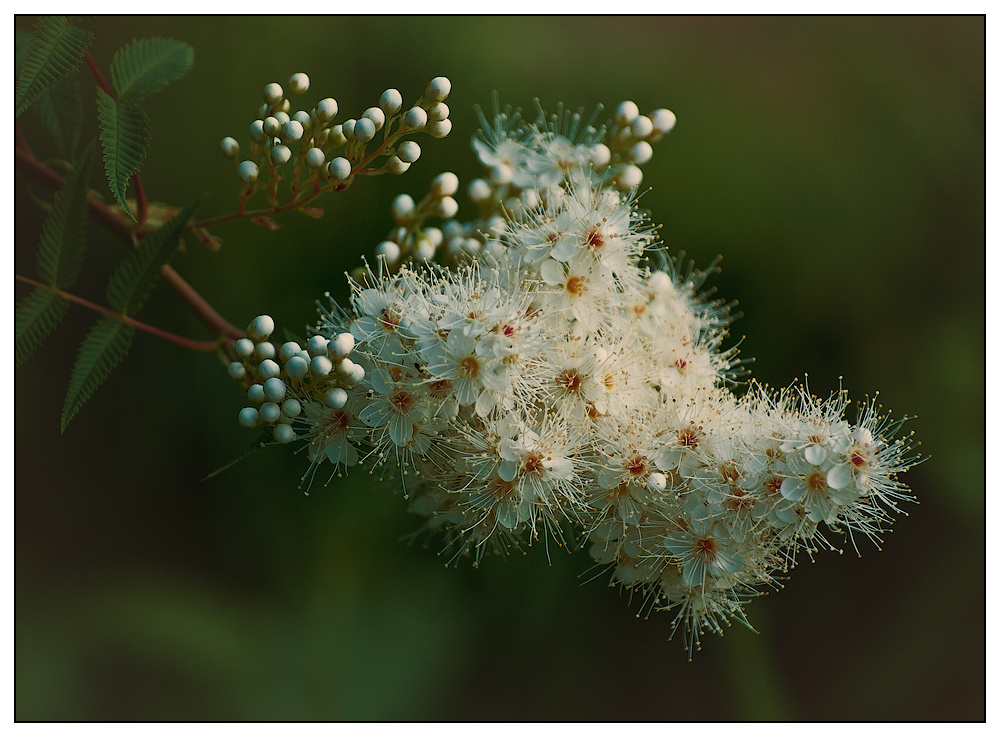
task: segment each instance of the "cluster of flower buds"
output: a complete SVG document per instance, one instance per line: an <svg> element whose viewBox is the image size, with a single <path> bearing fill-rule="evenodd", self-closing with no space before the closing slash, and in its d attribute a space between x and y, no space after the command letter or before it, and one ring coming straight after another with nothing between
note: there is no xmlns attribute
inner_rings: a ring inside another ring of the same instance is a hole
<svg viewBox="0 0 1000 737"><path fill-rule="evenodd" d="M578 115L541 116L532 126L505 110L473 144L489 175L469 186L482 216L466 224L454 219L457 178L443 173L420 204L403 194L392 206L396 229L379 247L376 268L354 276L350 309L322 307L305 352L292 342L279 350L279 366L266 339L274 325L253 323L241 351L257 362L233 364L232 373L247 386L250 399L245 425L270 420L289 427L277 439L299 435L308 448L310 481L328 463L331 477L357 466L399 470L415 512L426 517L425 531L442 534L455 559L505 552L543 538L563 546L571 536L612 579L651 610L673 610L693 650L701 633L744 618L746 600L779 582L798 555L836 546L826 535L847 532L879 540L909 492L897 477L913 464L909 437L895 438L899 424L881 418L873 401L864 405L853 425L843 418L848 402L842 390L823 402L803 388L776 393L755 385L741 397L732 392L741 362L723 344L730 315L725 304L698 296L705 275L668 257L630 187L630 169L649 157L643 146L671 129L675 118L665 110L641 117L633 103L622 103L610 127L596 128ZM268 397L293 397L301 411L291 416ZM440 229L422 226L429 215L449 218Z"/></svg>
<svg viewBox="0 0 1000 737"><path fill-rule="evenodd" d="M228 372L231 378L239 382L245 390L249 405L240 410L238 418L241 425L247 428L262 426L272 427L274 440L283 444L293 441L297 436L291 425L303 413L303 408L319 404L334 410L344 407L347 401L347 391L364 380L365 369L348 358L355 345L354 337L348 332L329 339L319 335L312 335L304 348L296 341L288 341L277 347L269 340L275 328L273 319L265 314L254 319L247 328L246 337L236 341L234 348L237 359L229 364Z"/></svg>
<svg viewBox="0 0 1000 737"><path fill-rule="evenodd" d="M420 157L420 145L410 138L420 132L435 138L446 137L452 128L446 101L452 85L446 77L433 78L422 95L412 106L404 108L402 95L395 89L385 89L376 105L368 108L357 118L351 118L337 124L333 122L339 111L338 101L330 97L320 100L312 109L293 111L289 97L302 95L309 90L310 80L305 73L295 73L285 88L273 81L263 88L263 102L249 128L251 142L249 158L240 161L240 145L233 137L225 137L221 144L222 153L235 162L237 174L244 183L243 202L260 186L266 191L273 206L279 203L278 183L284 178L279 170L293 161L290 207L301 206L322 193L346 188L355 176L386 173L402 174Z"/></svg>

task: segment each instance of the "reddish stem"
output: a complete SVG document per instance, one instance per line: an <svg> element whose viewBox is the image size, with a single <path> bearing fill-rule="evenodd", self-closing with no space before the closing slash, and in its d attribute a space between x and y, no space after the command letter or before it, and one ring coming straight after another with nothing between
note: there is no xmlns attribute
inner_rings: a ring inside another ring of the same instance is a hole
<svg viewBox="0 0 1000 737"><path fill-rule="evenodd" d="M192 350L205 351L215 350L220 347L220 341L198 341L186 338L160 329L138 321L85 299L63 291L53 286L20 275L15 273L16 280L41 288L50 290L54 293L68 300L104 315L118 319L126 324L155 336Z"/></svg>
<svg viewBox="0 0 1000 737"><path fill-rule="evenodd" d="M140 177L137 171L131 179L136 196L137 202L137 227L142 226L146 220L148 213L148 205Z"/></svg>
<svg viewBox="0 0 1000 737"><path fill-rule="evenodd" d="M88 50L84 50L84 58L88 65L96 81L103 91L114 99L116 99L114 94L107 83L95 61Z"/></svg>

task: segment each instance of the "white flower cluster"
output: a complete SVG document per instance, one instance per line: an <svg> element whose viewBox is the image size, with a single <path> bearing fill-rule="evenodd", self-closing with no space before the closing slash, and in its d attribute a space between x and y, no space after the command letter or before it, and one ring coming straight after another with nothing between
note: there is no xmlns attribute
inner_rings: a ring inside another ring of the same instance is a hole
<svg viewBox="0 0 1000 737"><path fill-rule="evenodd" d="M359 118L333 124L339 109L336 99L324 98L310 111L300 110L291 114L291 104L284 89L277 83L268 83L263 90L264 102L257 111L257 117L250 125L251 157L237 164L237 173L244 183L251 185L258 181L262 165L269 169L269 188L275 187L280 179L277 169L295 158L295 183L304 168L313 174L316 189L339 189L355 175L388 172L401 175L419 158L421 151L416 141L400 139L422 131L436 138L443 138L451 132L450 111L445 101L451 90L451 83L446 77L436 77L429 83L423 96L412 106L404 110L402 95L395 89L384 90L377 106L368 107ZM300 95L308 91L310 80L305 73L295 73L288 81L287 94ZM220 144L225 157L238 161L240 145L233 137L225 137ZM383 141L371 143L381 131Z"/></svg>
<svg viewBox="0 0 1000 737"><path fill-rule="evenodd" d="M540 538L587 549L598 566L609 570L613 583L638 594L647 609L675 610L693 650L701 633L744 618L743 604L794 565L797 552L833 548L828 532L861 533L878 541L908 493L896 476L911 465L909 438L893 439L899 425L880 418L870 401L852 425L844 420L845 393L821 402L802 388L775 393L753 384L742 397L731 391L736 376L734 351L722 349L728 315L725 305L698 298L704 274L667 259L644 215L637 209L634 189L654 142L674 126L674 115L664 109L643 117L632 102L620 104L611 127L599 129L563 112L527 125L512 111L499 112L473 145L488 174L468 188L481 213L473 222L450 220L439 229L423 229L423 213L453 218L456 177L442 174L420 206L405 195L393 204L397 236L379 245L376 266L354 277L351 310L322 309L307 350L282 346L283 368L269 359L233 364L232 373L247 385L253 407L242 410L244 424L275 420L278 441L296 432L307 443L311 478L329 463L331 477L354 466L398 470L413 511L426 517L425 531L442 533L455 558L509 551ZM273 351L247 342L254 361Z"/></svg>

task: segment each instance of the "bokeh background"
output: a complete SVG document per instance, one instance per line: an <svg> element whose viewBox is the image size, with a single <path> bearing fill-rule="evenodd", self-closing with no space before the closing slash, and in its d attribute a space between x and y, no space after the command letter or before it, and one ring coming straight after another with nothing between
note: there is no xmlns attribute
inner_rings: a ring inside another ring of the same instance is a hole
<svg viewBox="0 0 1000 737"><path fill-rule="evenodd" d="M284 229L270 234L244 221L220 226L221 253L192 246L173 263L222 313L241 326L261 311L300 332L323 291L345 294L343 273L385 236L390 199L403 190L420 196L436 172L451 169L467 183L478 172L468 144L477 125L472 106L497 90L504 101L533 110L533 99L589 108L633 98L644 111L669 106L680 121L646 168L644 206L651 210L667 245L703 264L722 253L724 271L710 281L745 314L732 328L759 379L780 387L805 374L818 395L836 389L839 375L858 400L877 390L886 406L907 415L928 460L906 476L918 497L879 553L871 543L799 565L782 591L749 604L758 636L736 625L689 661L665 614L638 620L635 606L598 581L581 586L587 555L542 552L447 570L437 550L399 540L418 525L402 500L360 473L305 494L297 487L306 460L283 449L265 448L209 482L199 479L244 452L252 436L235 423L241 396L217 361L138 334L128 358L60 437L59 415L75 350L93 316L77 309L16 376L16 715L18 719L841 720L979 720L985 718L984 241L984 19L975 17L883 18L300 18L93 17L94 57L106 69L115 50L134 37L174 36L196 47L196 66L186 78L149 100L154 139L142 174L149 198L181 206L202 195L201 217L233 210L238 183L217 142L230 134L243 142L264 84L305 70L313 79L307 102L334 95L344 116L357 115L391 85L412 101L435 74L451 77L453 134L445 140L419 139L425 155L405 176L373 178L323 202L325 219L283 216ZM16 174L16 270L32 275L41 214L31 195L47 194ZM95 223L79 294L100 300L122 246ZM208 337L167 288L159 289L141 319L195 337ZM53 146L28 113L27 137L43 157ZM93 116L92 82L84 77L85 103Z"/></svg>

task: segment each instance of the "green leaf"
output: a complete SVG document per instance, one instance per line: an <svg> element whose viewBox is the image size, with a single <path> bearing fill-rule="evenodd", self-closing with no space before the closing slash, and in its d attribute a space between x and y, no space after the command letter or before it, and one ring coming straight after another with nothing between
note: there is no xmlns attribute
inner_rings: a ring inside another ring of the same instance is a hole
<svg viewBox="0 0 1000 737"><path fill-rule="evenodd" d="M35 108L42 124L54 138L60 157L70 159L75 159L83 120L81 95L78 74L72 73L58 80L40 95ZM32 33L26 31L17 30L15 35L16 76Z"/></svg>
<svg viewBox="0 0 1000 737"><path fill-rule="evenodd" d="M25 46L24 56L20 64L15 99L15 114L17 118L58 80L78 68L83 58L84 51L93 39L92 33L71 24L65 16L46 16L39 20Z"/></svg>
<svg viewBox="0 0 1000 737"><path fill-rule="evenodd" d="M166 223L146 237L134 250L125 257L112 276L107 291L108 302L115 309L123 313L134 314L139 310L150 293L164 263L168 261L177 247L181 236L191 215L199 203L194 202Z"/></svg>
<svg viewBox="0 0 1000 737"><path fill-rule="evenodd" d="M135 330L133 327L114 317L103 317L89 332L81 345L71 374L69 387L61 418L61 431L64 431L81 407L125 356L131 345Z"/></svg>
<svg viewBox="0 0 1000 737"><path fill-rule="evenodd" d="M120 49L113 58L110 71L113 88L121 100L129 98L137 100L160 89L185 75L194 63L194 51L191 46L183 42L168 38L136 39L129 45Z"/></svg>
<svg viewBox="0 0 1000 737"><path fill-rule="evenodd" d="M43 281L60 288L68 287L75 281L82 263L85 245L85 234L87 185L93 153L93 144L87 149L56 195L54 202L43 224L38 259L38 271Z"/></svg>
<svg viewBox="0 0 1000 737"><path fill-rule="evenodd" d="M125 198L130 178L141 166L145 158L149 138L148 123L145 113L134 102L117 102L109 95L99 88L97 94L98 115L100 123L100 135L104 153L104 162L111 192L119 204L134 218Z"/></svg>
<svg viewBox="0 0 1000 737"><path fill-rule="evenodd" d="M68 301L51 290L43 288L36 288L18 305L15 316L15 356L16 366L25 362L45 338L58 324L66 314L68 307Z"/></svg>

